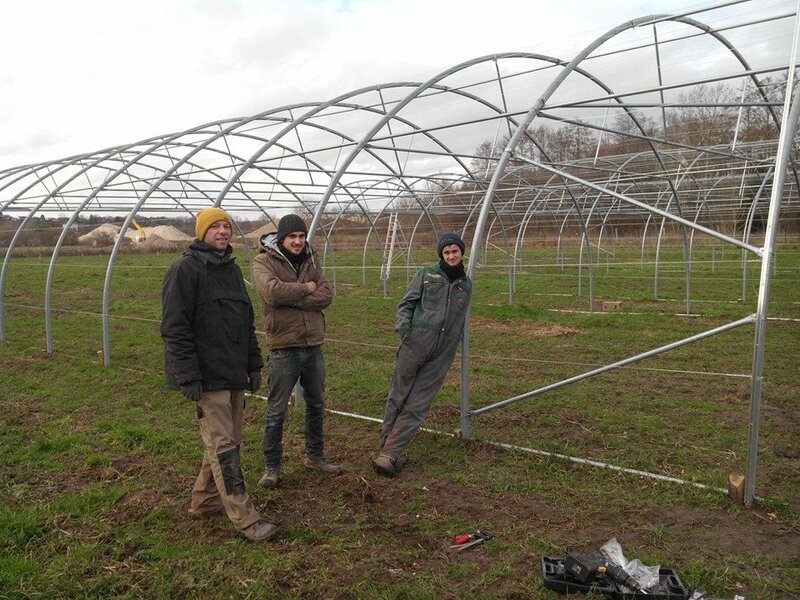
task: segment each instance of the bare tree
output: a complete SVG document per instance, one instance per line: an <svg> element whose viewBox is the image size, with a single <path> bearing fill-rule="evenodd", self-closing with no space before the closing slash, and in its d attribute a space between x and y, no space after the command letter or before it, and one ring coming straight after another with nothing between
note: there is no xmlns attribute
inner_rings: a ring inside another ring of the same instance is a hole
<svg viewBox="0 0 800 600"><path fill-rule="evenodd" d="M730 86L724 83L710 85L700 85L680 93L679 102L683 106L667 113L667 136L669 140L700 147L729 143L732 139L737 116L737 109L724 104L733 104L739 100Z"/></svg>

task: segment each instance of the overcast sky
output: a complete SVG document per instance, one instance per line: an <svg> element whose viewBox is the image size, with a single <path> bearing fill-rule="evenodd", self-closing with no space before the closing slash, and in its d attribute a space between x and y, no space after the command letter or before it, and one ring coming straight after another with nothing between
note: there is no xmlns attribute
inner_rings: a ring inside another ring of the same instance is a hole
<svg viewBox="0 0 800 600"><path fill-rule="evenodd" d="M322 101L366 85L401 80L422 80L461 62L483 55L511 51L539 52L567 59L597 36L619 23L650 14L683 12L688 9L719 4L686 0L558 0L405 0L127 0L29 0L4 3L0 39L0 169L92 151L225 118L248 115L290 103Z"/></svg>

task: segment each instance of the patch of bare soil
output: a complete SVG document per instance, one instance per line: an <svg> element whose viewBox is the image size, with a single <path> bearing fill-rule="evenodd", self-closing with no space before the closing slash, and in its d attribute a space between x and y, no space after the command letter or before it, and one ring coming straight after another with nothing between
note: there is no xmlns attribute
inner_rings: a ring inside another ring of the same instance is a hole
<svg viewBox="0 0 800 600"><path fill-rule="evenodd" d="M578 329L558 324L543 324L533 321L516 320L512 321L488 318L472 315L470 322L470 328L477 330L489 330L495 333L520 335L532 337L546 338L577 334L581 332Z"/></svg>
<svg viewBox="0 0 800 600"><path fill-rule="evenodd" d="M693 544L711 555L721 555L735 548L737 554L760 556L769 556L780 559L790 559L797 556L800 549L800 532L780 521L775 515L756 509L745 515L743 520L731 518L727 515L721 516L697 509L668 507L658 511L657 515L653 514L649 517L667 527L669 531L694 532Z"/></svg>
<svg viewBox="0 0 800 600"><path fill-rule="evenodd" d="M328 537L352 538L351 563L344 570L332 556L329 567L343 583L360 581L367 574L379 581L399 584L418 573L436 573L445 579L452 562L466 564L483 573L501 563L520 576L497 584L496 597L512 597L520 592L519 579L538 576L540 556L527 547L531 540L547 540L552 556L562 556L569 550L593 551L615 536L634 556L641 551L676 557L674 567L680 576L680 560L713 560L732 551L784 560L799 556L800 532L762 510L731 512L724 498L718 508L706 510L684 505L646 511L633 506L599 507L589 498L578 498L567 485L559 500L546 494L490 491L478 481L463 482L457 477L434 478L426 473L426 464L438 465L437 457L412 453L399 478L388 480L375 475L368 464L376 441L365 437L363 427L336 423L337 434L329 446L330 455L347 466L348 472L339 478L319 477L304 471L298 464L302 451L302 440L288 440L285 476L276 492L255 489L252 493L266 517L289 529L315 531L312 546L317 557L324 557ZM470 532L451 529L454 521L468 523L467 529L484 528L496 536L485 548L479 546L461 554L452 554L448 548L454 534ZM463 448L469 461L484 463L490 469L506 452L490 445L471 443ZM750 572L757 579L779 581L782 574L757 566L735 565ZM288 542L277 541L277 552L303 554ZM664 537L654 541L653 526L665 529ZM235 535L223 518L217 525L229 535ZM360 523L355 537L347 531L356 522ZM576 477L592 475L576 467ZM250 471L250 481L258 475ZM613 513L607 521L602 515ZM455 592L441 597L456 597Z"/></svg>
<svg viewBox="0 0 800 600"><path fill-rule="evenodd" d="M46 356L42 355L41 357L25 356L9 357L5 360L4 369L11 371L23 371L32 365L44 361Z"/></svg>
<svg viewBox="0 0 800 600"><path fill-rule="evenodd" d="M302 597L306 572L328 572L325 584L317 579L309 593L314 597L343 597L341 591L369 579L391 585L410 585L419 576L450 584L437 595L442 598L475 597L485 593L498 598L531 597L527 593L541 581L540 553L561 557L571 550L593 551L615 536L632 559L643 553L674 557L673 566L681 577L681 561L718 563L719 557L749 555L785 561L800 558L800 531L762 509L733 511L725 500L707 510L677 501L673 506L648 508L647 504L625 501L611 507L599 506L595 499L579 497L569 484L569 473L557 496L551 491L525 491L524 481L509 480L517 489L490 489L478 479L465 482L458 472L442 471L445 459L434 454L426 456L412 449L402 474L396 479L381 478L371 470L370 460L377 450L377 424L354 423L340 418L327 421L326 448L330 458L346 466L346 473L334 479L302 467L303 434L286 429L283 478L277 490L267 491L256 487L262 466L259 448L243 447L243 468L251 496L264 518L279 525L284 533L269 545L269 552L279 554L293 565L292 572L282 572L274 581L275 591ZM189 519L186 511L194 477L138 456L120 455L102 472L89 472L54 483L80 486L92 478L115 477L139 484L106 512L111 523L135 522L154 509L165 508L174 511L172 532L183 540L215 545L239 537L225 516L201 521ZM764 586L741 591L754 597L776 599L784 597L769 587L784 576L766 562L730 565ZM502 468L509 454L494 446L471 441L462 448L465 460L492 469ZM479 528L492 532L496 539L456 555L448 549L454 535ZM476 581L491 581L491 589L473 588L468 580L450 581L455 563L481 574ZM483 576L500 565L512 575L501 579ZM592 476L589 467L566 467L575 469L575 477ZM632 475L619 475L621 484L629 489ZM536 462L536 458L519 456L513 460ZM646 480L640 486L664 485ZM654 536L653 527L665 532Z"/></svg>
<svg viewBox="0 0 800 600"><path fill-rule="evenodd" d="M146 487L132 492L126 495L122 498L109 510L109 514L116 520L123 518L126 520L137 520L156 508L160 508L170 506L177 508L177 502L172 501L164 494L150 488Z"/></svg>

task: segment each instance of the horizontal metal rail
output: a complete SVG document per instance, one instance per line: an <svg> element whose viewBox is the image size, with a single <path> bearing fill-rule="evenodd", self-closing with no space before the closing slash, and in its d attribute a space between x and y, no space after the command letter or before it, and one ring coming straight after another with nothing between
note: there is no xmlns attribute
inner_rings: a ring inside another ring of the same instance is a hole
<svg viewBox="0 0 800 600"><path fill-rule="evenodd" d="M669 212L656 208L645 203L573 175L540 162L515 154L514 158L553 173L557 175L618 199L622 201L639 207L647 211L661 216L673 221L749 251L760 257L764 254L762 249L691 221Z"/></svg>
<svg viewBox="0 0 800 600"><path fill-rule="evenodd" d="M753 314L733 322L648 351L590 371L508 399L503 401L470 411L469 416L474 416L529 398L563 387L630 364L689 344L733 329L756 321L757 314Z"/></svg>

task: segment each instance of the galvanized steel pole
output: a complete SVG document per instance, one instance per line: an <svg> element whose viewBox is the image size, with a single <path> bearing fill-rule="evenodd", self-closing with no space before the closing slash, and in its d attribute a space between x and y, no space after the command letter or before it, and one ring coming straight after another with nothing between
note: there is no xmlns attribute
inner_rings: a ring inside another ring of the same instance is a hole
<svg viewBox="0 0 800 600"><path fill-rule="evenodd" d="M754 344L751 389L751 406L746 469L744 499L745 505L751 506L755 497L756 474L765 347L770 285L774 264L775 250L783 188L795 133L800 115L800 87L792 93L796 56L800 34L800 16L796 16L791 58L786 85L786 91L778 149L776 155L775 173L772 190L763 250Z"/></svg>

